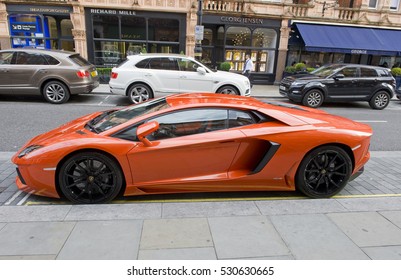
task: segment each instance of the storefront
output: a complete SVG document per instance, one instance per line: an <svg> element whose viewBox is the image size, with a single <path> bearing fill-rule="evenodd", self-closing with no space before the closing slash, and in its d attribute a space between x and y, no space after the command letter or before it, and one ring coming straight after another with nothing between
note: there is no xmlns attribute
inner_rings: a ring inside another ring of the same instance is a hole
<svg viewBox="0 0 401 280"><path fill-rule="evenodd" d="M290 65L296 62L305 62L308 66L313 67L329 63L335 63L339 62L350 63L374 65L381 65L386 67L390 67L401 61L401 30L391 29L373 28L345 25L332 25L303 22L293 22L291 26L291 36L289 40L289 48L286 66Z"/></svg>
<svg viewBox="0 0 401 280"><path fill-rule="evenodd" d="M70 14L72 11L72 7L52 6L24 5L6 5L10 33L11 47L15 48L22 47L31 47L49 49L62 49L70 51L74 51L74 42L72 34L72 23L70 18Z"/></svg>
<svg viewBox="0 0 401 280"><path fill-rule="evenodd" d="M128 55L135 54L142 52L155 53L179 53L185 51L186 29L186 14L149 12L126 10L101 9L87 8L85 13L89 60L96 65L102 67L112 67L116 65Z"/></svg>
<svg viewBox="0 0 401 280"><path fill-rule="evenodd" d="M251 76L254 84L273 84L275 77L275 72L280 34L281 21L261 18L239 17L208 15L203 15L204 35L204 39L202 42L202 62L213 68L218 68L221 62L230 62L231 66L231 71L242 72L245 60L245 54L250 54L254 64L254 70Z"/></svg>

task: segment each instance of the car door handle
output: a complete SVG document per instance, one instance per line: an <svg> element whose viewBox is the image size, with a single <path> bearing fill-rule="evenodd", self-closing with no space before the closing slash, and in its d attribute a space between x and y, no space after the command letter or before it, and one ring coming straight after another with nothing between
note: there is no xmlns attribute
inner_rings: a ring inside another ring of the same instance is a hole
<svg viewBox="0 0 401 280"><path fill-rule="evenodd" d="M151 77L153 75L149 73L148 73L143 76L147 77Z"/></svg>

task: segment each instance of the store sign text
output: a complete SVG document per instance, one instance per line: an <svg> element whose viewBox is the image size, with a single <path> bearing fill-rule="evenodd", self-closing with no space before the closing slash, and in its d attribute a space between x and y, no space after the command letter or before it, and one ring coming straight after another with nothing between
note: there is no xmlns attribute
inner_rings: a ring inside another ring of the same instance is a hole
<svg viewBox="0 0 401 280"><path fill-rule="evenodd" d="M92 9L90 10L91 14L98 14L115 15L120 15L135 16L136 14L136 12L135 11L125 10L119 10L101 9Z"/></svg>
<svg viewBox="0 0 401 280"><path fill-rule="evenodd" d="M251 18L233 17L232 17L223 16L219 19L223 22L237 23L244 24L263 24L263 19Z"/></svg>
<svg viewBox="0 0 401 280"><path fill-rule="evenodd" d="M351 50L351 54L367 54L367 50Z"/></svg>

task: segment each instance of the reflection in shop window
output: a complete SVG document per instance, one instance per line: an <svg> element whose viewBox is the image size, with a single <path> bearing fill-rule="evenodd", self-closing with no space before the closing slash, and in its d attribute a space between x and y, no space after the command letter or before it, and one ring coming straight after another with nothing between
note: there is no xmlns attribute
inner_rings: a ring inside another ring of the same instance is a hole
<svg viewBox="0 0 401 280"><path fill-rule="evenodd" d="M249 28L245 27L230 27L227 29L226 36L226 45L239 46L251 46L250 35L251 37L251 32Z"/></svg>
<svg viewBox="0 0 401 280"><path fill-rule="evenodd" d="M106 16L104 15L100 16L96 15L94 16L93 17L93 29L94 37L97 38L103 38L118 39L119 37L119 21L117 16Z"/></svg>
<svg viewBox="0 0 401 280"><path fill-rule="evenodd" d="M253 31L252 40L252 46L255 47L271 48L275 48L277 40L277 34L275 30L271 29L262 28L258 28Z"/></svg>
<svg viewBox="0 0 401 280"><path fill-rule="evenodd" d="M212 29L206 28L204 30L204 39L203 39L201 44L204 45L206 45L211 46L213 42L213 33Z"/></svg>
<svg viewBox="0 0 401 280"><path fill-rule="evenodd" d="M178 20L168 19L158 19L152 18L148 20L148 27L149 31L148 40L153 41L163 41L178 42L179 40L179 22Z"/></svg>
<svg viewBox="0 0 401 280"><path fill-rule="evenodd" d="M146 22L145 18L139 17L122 17L121 20L121 39L130 40L146 40Z"/></svg>

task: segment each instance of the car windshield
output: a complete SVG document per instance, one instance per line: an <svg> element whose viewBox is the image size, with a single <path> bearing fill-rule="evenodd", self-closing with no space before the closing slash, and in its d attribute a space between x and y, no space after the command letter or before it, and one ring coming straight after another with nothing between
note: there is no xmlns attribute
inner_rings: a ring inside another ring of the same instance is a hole
<svg viewBox="0 0 401 280"><path fill-rule="evenodd" d="M100 133L108 130L116 126L124 123L139 116L151 113L159 110L165 108L169 107L165 97L161 98L155 99L145 102L139 104L134 106L130 106L120 110L106 112L96 117L87 123L87 128L97 133Z"/></svg>
<svg viewBox="0 0 401 280"><path fill-rule="evenodd" d="M324 78L329 76L336 72L340 69L339 65L329 65L327 66L323 66L311 72L311 74Z"/></svg>

